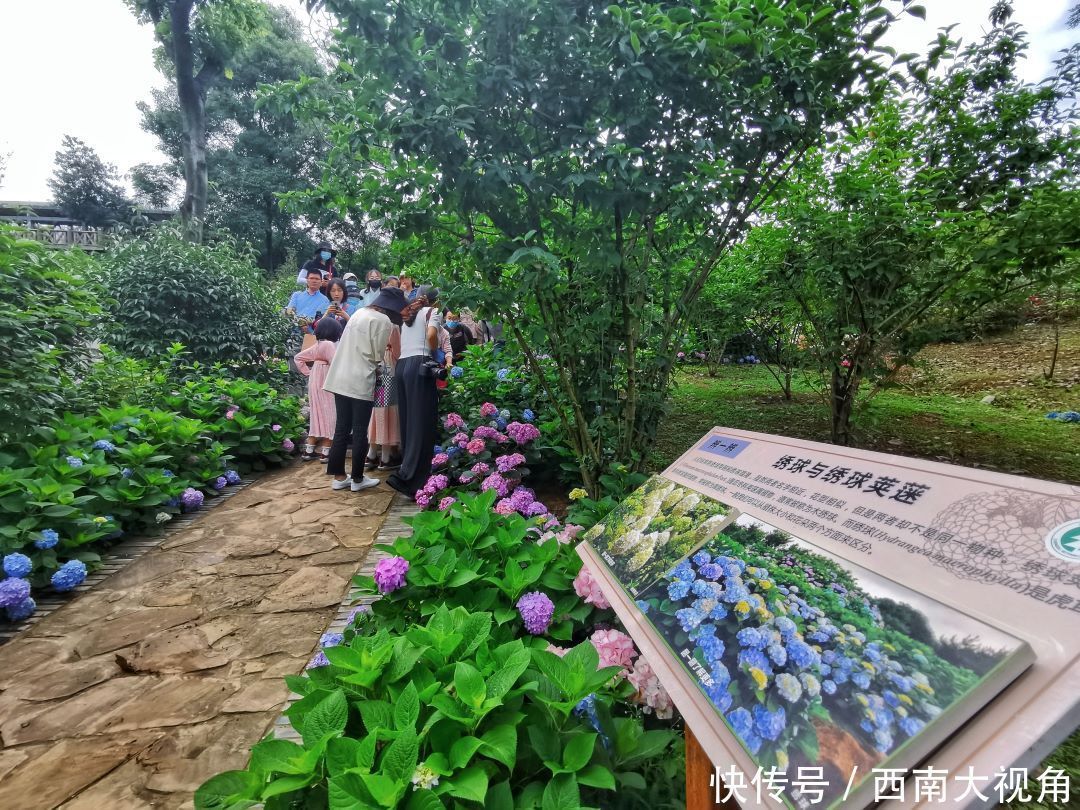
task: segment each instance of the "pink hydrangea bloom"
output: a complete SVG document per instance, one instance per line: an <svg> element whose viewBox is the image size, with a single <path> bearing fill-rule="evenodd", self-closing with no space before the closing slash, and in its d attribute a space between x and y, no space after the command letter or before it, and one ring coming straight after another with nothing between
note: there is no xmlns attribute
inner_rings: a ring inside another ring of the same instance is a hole
<svg viewBox="0 0 1080 810"><path fill-rule="evenodd" d="M457 502L456 498L449 496L442 498L438 505L438 509L441 511L444 511L450 508L453 504Z"/></svg>
<svg viewBox="0 0 1080 810"><path fill-rule="evenodd" d="M561 658L565 656L569 652L569 648L562 647L549 643L547 647L546 646L546 651L554 654Z"/></svg>
<svg viewBox="0 0 1080 810"><path fill-rule="evenodd" d="M452 439L452 443L464 449L469 441L468 433L463 432L457 432Z"/></svg>
<svg viewBox="0 0 1080 810"><path fill-rule="evenodd" d="M484 403L481 407L480 412L481 416L486 418L498 414L498 409L491 403Z"/></svg>
<svg viewBox="0 0 1080 810"><path fill-rule="evenodd" d="M502 498L494 505L494 510L497 514L504 515L514 514L516 511L511 500L507 498Z"/></svg>
<svg viewBox="0 0 1080 810"><path fill-rule="evenodd" d="M610 603L587 567L583 566L573 581L573 586L576 593L586 604L590 604L600 609L606 609L610 607Z"/></svg>
<svg viewBox="0 0 1080 810"><path fill-rule="evenodd" d="M432 467L440 467L446 464L449 460L449 456L444 453L440 453L433 456L432 461Z"/></svg>
<svg viewBox="0 0 1080 810"><path fill-rule="evenodd" d="M630 637L626 634L614 629L596 630L589 639L600 655L599 667L617 666L626 669L631 665L633 660L638 654Z"/></svg>
<svg viewBox="0 0 1080 810"><path fill-rule="evenodd" d="M526 462L525 456L519 453L514 453L501 456L496 459L496 466L499 472L507 472Z"/></svg>
<svg viewBox="0 0 1080 810"><path fill-rule="evenodd" d="M226 412L225 417L230 420L234 419L235 415L240 409L236 406L230 406Z"/></svg>
<svg viewBox="0 0 1080 810"><path fill-rule="evenodd" d="M421 489L416 492L414 499L417 504L423 508L426 508L430 503L432 499L432 494L424 489Z"/></svg>
<svg viewBox="0 0 1080 810"><path fill-rule="evenodd" d="M459 477L459 483L466 484L470 483L474 479L476 475L473 471L469 470L462 473Z"/></svg>
<svg viewBox="0 0 1080 810"><path fill-rule="evenodd" d="M472 455L477 455L484 452L486 446L483 440L479 438L476 438L466 443L465 450Z"/></svg>
<svg viewBox="0 0 1080 810"><path fill-rule="evenodd" d="M481 491L495 490L500 497L504 497L508 494L509 488L509 483L497 472L488 476L481 484Z"/></svg>
<svg viewBox="0 0 1080 810"><path fill-rule="evenodd" d="M274 432L279 432L282 428L283 427L279 424L273 424L270 429Z"/></svg>
<svg viewBox="0 0 1080 810"><path fill-rule="evenodd" d="M471 468L472 472L478 475L487 475L490 471L490 466L483 462L479 462Z"/></svg>
<svg viewBox="0 0 1080 810"><path fill-rule="evenodd" d="M282 443L282 448L287 452L291 453L295 449L295 445L291 439L285 438Z"/></svg>
<svg viewBox="0 0 1080 810"><path fill-rule="evenodd" d="M430 476L425 486L431 493L435 493L447 488L449 484L448 476L444 474L438 474Z"/></svg>
<svg viewBox="0 0 1080 810"><path fill-rule="evenodd" d="M489 439L494 441L498 441L501 434L496 429L486 425L483 425L476 428L473 432L473 436L474 440L481 439Z"/></svg>
<svg viewBox="0 0 1080 810"><path fill-rule="evenodd" d="M559 542L563 544L568 544L573 542L581 531L583 531L583 527L575 524L567 524L557 535Z"/></svg>
<svg viewBox="0 0 1080 810"><path fill-rule="evenodd" d="M644 706L646 711L652 709L660 719L670 719L673 715L674 706L670 696L660 683L647 661L641 656L627 675L627 680L636 688L637 692L633 698L634 701Z"/></svg>
<svg viewBox="0 0 1080 810"><path fill-rule="evenodd" d="M458 413L449 413L444 419L444 424L447 430L452 430L465 427L465 421Z"/></svg>
<svg viewBox="0 0 1080 810"><path fill-rule="evenodd" d="M408 561L401 557L395 556L380 560L376 566L374 574L374 580L380 593L387 594L404 586L406 582L406 575L410 567Z"/></svg>
<svg viewBox="0 0 1080 810"><path fill-rule="evenodd" d="M524 445L540 437L540 432L535 426L527 423L513 422L507 426L506 431L510 438L518 445Z"/></svg>

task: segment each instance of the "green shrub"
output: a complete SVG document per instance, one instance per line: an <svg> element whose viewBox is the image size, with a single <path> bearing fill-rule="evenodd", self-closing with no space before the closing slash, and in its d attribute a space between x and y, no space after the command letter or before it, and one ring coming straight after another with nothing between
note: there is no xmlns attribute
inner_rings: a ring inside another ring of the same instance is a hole
<svg viewBox="0 0 1080 810"><path fill-rule="evenodd" d="M65 405L65 392L70 390L73 379L85 371L91 352L89 332L100 312L97 292L87 278L92 261L80 251L63 252L50 250L36 242L19 238L15 229L0 225L0 298L4 303L0 310L0 343L4 348L0 372L0 443L27 432L31 426L46 420Z"/></svg>
<svg viewBox="0 0 1080 810"><path fill-rule="evenodd" d="M107 342L128 356L148 358L161 355L174 343L183 343L192 358L204 363L222 362L243 367L260 363L264 357L282 357L289 326L281 311L286 301L275 299L255 265L227 242L198 246L185 241L172 228L164 226L149 231L110 250L103 259L103 278L111 301L107 302L105 332Z"/></svg>

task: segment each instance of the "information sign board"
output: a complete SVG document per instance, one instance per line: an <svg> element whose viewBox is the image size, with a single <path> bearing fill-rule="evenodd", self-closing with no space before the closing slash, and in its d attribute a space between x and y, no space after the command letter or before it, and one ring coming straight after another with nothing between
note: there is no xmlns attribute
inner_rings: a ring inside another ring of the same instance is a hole
<svg viewBox="0 0 1080 810"><path fill-rule="evenodd" d="M761 434L716 428L588 532L578 550L711 760L745 775L752 805L775 807L867 806L883 790L881 774L893 774L894 806L996 804L995 778L1013 766L1034 768L1080 721L1080 489L1031 479ZM911 771L937 773L942 786L933 792L913 790Z"/></svg>

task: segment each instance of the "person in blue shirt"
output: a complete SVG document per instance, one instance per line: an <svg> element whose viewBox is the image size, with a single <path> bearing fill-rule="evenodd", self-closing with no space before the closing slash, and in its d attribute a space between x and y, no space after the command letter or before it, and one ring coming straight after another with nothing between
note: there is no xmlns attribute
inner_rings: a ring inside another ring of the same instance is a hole
<svg viewBox="0 0 1080 810"><path fill-rule="evenodd" d="M306 277L306 290L293 292L284 311L299 318L305 319L309 322L315 320L318 315L327 311L330 305L330 301L320 290L323 280L323 275L321 270L317 268L310 268Z"/></svg>
<svg viewBox="0 0 1080 810"><path fill-rule="evenodd" d="M369 307L380 294L382 285L382 277L378 270L371 268L366 275L367 286L359 292L360 307Z"/></svg>
<svg viewBox="0 0 1080 810"><path fill-rule="evenodd" d="M327 317L333 317L344 326L361 305L359 300L352 294L343 280L335 278L329 281L326 288L326 294L330 301L330 306L326 313Z"/></svg>

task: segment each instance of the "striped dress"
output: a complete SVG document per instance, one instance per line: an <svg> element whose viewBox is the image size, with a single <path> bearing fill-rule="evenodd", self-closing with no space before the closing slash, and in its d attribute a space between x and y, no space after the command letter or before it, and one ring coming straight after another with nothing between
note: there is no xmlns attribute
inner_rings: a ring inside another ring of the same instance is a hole
<svg viewBox="0 0 1080 810"><path fill-rule="evenodd" d="M316 438L333 438L336 421L336 406L333 394L322 389L336 349L336 343L322 339L314 345L296 354L294 358L297 367L308 379L308 396L310 413L308 436L310 441Z"/></svg>

